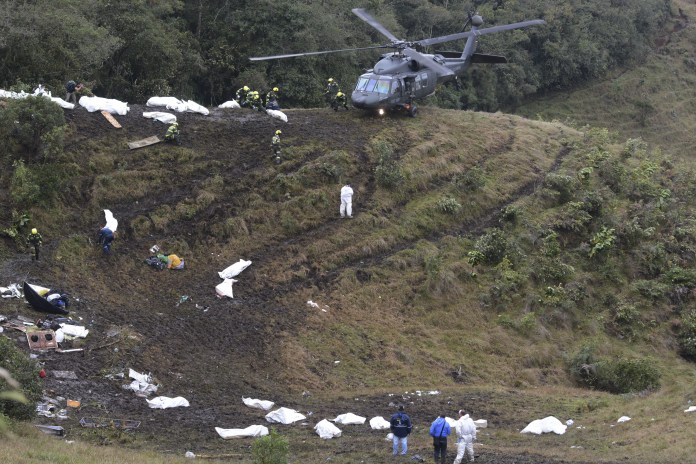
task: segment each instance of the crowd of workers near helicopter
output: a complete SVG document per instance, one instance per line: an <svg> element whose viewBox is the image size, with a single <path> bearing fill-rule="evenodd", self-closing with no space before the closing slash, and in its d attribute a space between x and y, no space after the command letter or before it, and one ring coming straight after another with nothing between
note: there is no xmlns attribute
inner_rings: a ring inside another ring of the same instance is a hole
<svg viewBox="0 0 696 464"><path fill-rule="evenodd" d="M252 90L246 85L237 90L236 95L236 100L242 108L248 108L260 111L269 110L280 110L278 99L279 87L273 87L266 95L265 100L258 91Z"/></svg>

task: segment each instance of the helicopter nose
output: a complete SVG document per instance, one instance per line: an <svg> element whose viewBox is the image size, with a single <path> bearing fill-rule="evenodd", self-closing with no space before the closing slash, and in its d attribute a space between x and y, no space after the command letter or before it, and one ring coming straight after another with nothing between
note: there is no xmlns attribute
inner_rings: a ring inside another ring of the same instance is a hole
<svg viewBox="0 0 696 464"><path fill-rule="evenodd" d="M367 94L366 94L362 92L357 92L357 91L352 93L351 98L353 105L357 108L365 108L365 106L367 102Z"/></svg>

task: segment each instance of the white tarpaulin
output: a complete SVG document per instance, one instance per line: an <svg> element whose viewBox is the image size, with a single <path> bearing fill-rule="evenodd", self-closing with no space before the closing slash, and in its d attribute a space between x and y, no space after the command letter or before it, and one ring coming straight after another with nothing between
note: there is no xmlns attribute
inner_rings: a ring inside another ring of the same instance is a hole
<svg viewBox="0 0 696 464"><path fill-rule="evenodd" d="M247 261L240 259L239 261L233 264L222 271L218 273L220 278L225 279L230 279L238 275L252 263L251 261Z"/></svg>
<svg viewBox="0 0 696 464"><path fill-rule="evenodd" d="M523 433L530 433L539 435L539 434L552 432L560 435L565 433L567 426L562 423L556 418L552 416L545 417L547 418L532 421L527 427L520 432Z"/></svg>
<svg viewBox="0 0 696 464"><path fill-rule="evenodd" d="M86 338L89 332L89 330L82 326L73 325L64 323L61 323L60 326L64 335L72 337L81 338Z"/></svg>
<svg viewBox="0 0 696 464"><path fill-rule="evenodd" d="M366 419L367 418L356 415L352 413L346 413L337 416L333 421L338 424L347 425L360 425L365 423Z"/></svg>
<svg viewBox="0 0 696 464"><path fill-rule="evenodd" d="M204 107L190 100L185 102L174 97L152 97L147 101L146 106L151 107L156 107L163 106L168 109L180 112L196 112L207 116L210 112Z"/></svg>
<svg viewBox="0 0 696 464"><path fill-rule="evenodd" d="M262 400L242 397L243 403L247 406L253 408L260 409L268 411L273 407L275 403L271 401Z"/></svg>
<svg viewBox="0 0 696 464"><path fill-rule="evenodd" d="M78 103L90 112L101 111L106 111L112 114L126 115L130 109L125 102L113 99L109 99L98 97L92 97L84 96L80 98Z"/></svg>
<svg viewBox="0 0 696 464"><path fill-rule="evenodd" d="M619 423L621 423L626 422L631 420L631 418L627 416L622 416L616 421Z"/></svg>
<svg viewBox="0 0 696 464"><path fill-rule="evenodd" d="M236 102L238 101L232 100L231 101L227 101L218 106L218 108L229 109L237 109L242 107Z"/></svg>
<svg viewBox="0 0 696 464"><path fill-rule="evenodd" d="M142 396L147 396L157 391L158 386L151 383L152 379L150 374L142 374L137 372L132 369L129 369L129 378L134 379L129 385L123 385L122 388L128 390L134 391L137 395Z"/></svg>
<svg viewBox="0 0 696 464"><path fill-rule="evenodd" d="M278 119L282 121L287 123L288 119L287 117L284 113L279 110L272 110L268 109L267 111L266 109L266 113L276 119Z"/></svg>
<svg viewBox="0 0 696 464"><path fill-rule="evenodd" d="M3 298L22 298L22 295L19 284L14 283L6 287L0 287L0 296Z"/></svg>
<svg viewBox="0 0 696 464"><path fill-rule="evenodd" d="M216 432L224 439L236 438L253 437L258 437L265 436L269 434L268 428L262 425L252 425L243 429L224 429L219 427L215 427Z"/></svg>
<svg viewBox="0 0 696 464"><path fill-rule="evenodd" d="M170 398L163 396L154 398L151 400L146 399L149 407L155 409L162 409L178 407L189 407L189 402L185 398L181 397Z"/></svg>
<svg viewBox="0 0 696 464"><path fill-rule="evenodd" d="M445 417L446 422L450 425L451 428L455 427L455 426L457 422L458 421L453 418L447 417Z"/></svg>
<svg viewBox="0 0 696 464"><path fill-rule="evenodd" d="M153 119L160 122L167 124L173 123L177 121L177 117L171 113L161 112L143 112L142 115L146 118Z"/></svg>
<svg viewBox="0 0 696 464"><path fill-rule="evenodd" d="M104 227L109 228L112 232L116 232L118 225L118 220L114 218L113 214L110 210L106 209L104 211L106 223Z"/></svg>
<svg viewBox="0 0 696 464"><path fill-rule="evenodd" d="M33 96L42 96L49 99L63 108L68 109L74 109L74 104L66 102L66 101L60 98L54 97L51 96L51 93L44 90L40 91L37 87L34 92ZM33 95L22 91L18 93L17 92L7 91L0 89L0 98L22 99Z"/></svg>
<svg viewBox="0 0 696 464"><path fill-rule="evenodd" d="M233 298L233 291L232 284L238 281L234 279L225 279L222 283L218 284L215 288L216 294L220 297L226 297Z"/></svg>
<svg viewBox="0 0 696 464"><path fill-rule="evenodd" d="M265 417L268 422L273 423L290 424L306 419L306 417L298 412L292 409L282 407L278 409L267 414Z"/></svg>
<svg viewBox="0 0 696 464"><path fill-rule="evenodd" d="M369 422L371 429L376 430L382 430L389 429L390 427L390 422L386 420L381 416L377 416L372 418Z"/></svg>
<svg viewBox="0 0 696 464"><path fill-rule="evenodd" d="M692 412L696 411L696 406L690 406L688 409L684 410L685 413Z"/></svg>
<svg viewBox="0 0 696 464"><path fill-rule="evenodd" d="M341 436L341 430L333 424L326 419L324 419L315 425L314 429L319 436L323 439L329 439Z"/></svg>

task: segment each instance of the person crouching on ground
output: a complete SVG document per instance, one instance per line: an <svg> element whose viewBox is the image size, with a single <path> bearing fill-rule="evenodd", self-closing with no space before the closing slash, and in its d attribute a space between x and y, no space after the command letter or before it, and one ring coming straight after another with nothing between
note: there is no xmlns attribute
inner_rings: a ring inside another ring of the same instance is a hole
<svg viewBox="0 0 696 464"><path fill-rule="evenodd" d="M103 227L105 228L100 229L98 237L98 242L102 248L104 254L110 254L112 243L114 239L114 232L107 227Z"/></svg>
<svg viewBox="0 0 696 464"><path fill-rule="evenodd" d="M168 269L180 270L184 269L185 264L184 260L180 258L174 254L164 255L166 254L160 254L156 256L166 265Z"/></svg>

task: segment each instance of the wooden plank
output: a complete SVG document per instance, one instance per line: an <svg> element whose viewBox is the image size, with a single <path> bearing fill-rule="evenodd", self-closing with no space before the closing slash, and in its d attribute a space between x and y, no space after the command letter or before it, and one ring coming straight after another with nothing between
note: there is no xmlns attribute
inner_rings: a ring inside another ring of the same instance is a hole
<svg viewBox="0 0 696 464"><path fill-rule="evenodd" d="M122 127L118 121L107 111L101 111L101 114L110 122L112 126L116 128L120 128Z"/></svg>
<svg viewBox="0 0 696 464"><path fill-rule="evenodd" d="M128 145L131 150L151 145L158 143L162 141L156 136L152 136L141 140L132 142L128 142Z"/></svg>

